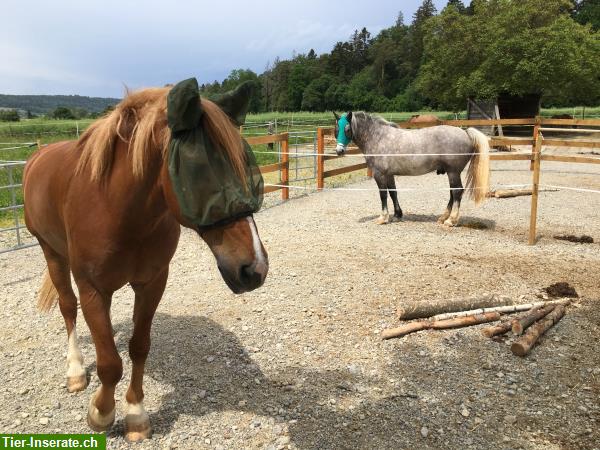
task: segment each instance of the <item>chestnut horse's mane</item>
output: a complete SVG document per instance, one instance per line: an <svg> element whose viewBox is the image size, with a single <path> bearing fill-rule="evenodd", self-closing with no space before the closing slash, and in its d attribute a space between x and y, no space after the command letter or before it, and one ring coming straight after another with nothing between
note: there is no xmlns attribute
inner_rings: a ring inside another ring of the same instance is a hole
<svg viewBox="0 0 600 450"><path fill-rule="evenodd" d="M167 157L171 133L167 123L167 95L171 87L150 88L130 93L107 115L91 124L78 141L76 147L80 153L79 161L76 169L77 173L83 173L86 168L89 172L92 180L99 181L110 173L118 139L127 143L132 165L132 172L135 177L140 178L144 176L148 161L159 152L162 158ZM236 174L242 178L245 174L246 156L239 131L225 113L215 103L203 98L201 102L204 113L200 124L205 129L215 146L225 151L231 162Z"/></svg>

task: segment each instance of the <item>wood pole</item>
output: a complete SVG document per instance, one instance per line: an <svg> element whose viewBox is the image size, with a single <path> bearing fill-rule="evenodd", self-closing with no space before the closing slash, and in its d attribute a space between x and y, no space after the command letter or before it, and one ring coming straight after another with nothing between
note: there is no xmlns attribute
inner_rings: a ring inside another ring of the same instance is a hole
<svg viewBox="0 0 600 450"><path fill-rule="evenodd" d="M324 129L320 127L317 130L317 184L317 189L322 190L324 186L324 165L325 161L324 156Z"/></svg>
<svg viewBox="0 0 600 450"><path fill-rule="evenodd" d="M285 132L285 140L282 141L281 146L282 153L281 156L281 161L282 165L281 172L281 184L287 186L289 183L289 134ZM285 186L282 190L282 200L289 200L289 188Z"/></svg>
<svg viewBox="0 0 600 450"><path fill-rule="evenodd" d="M540 115L535 117L533 132L532 153L532 157L530 165L530 171L534 171L534 160L533 158L537 142L537 138L538 140L540 138L539 134L539 130L541 126L542 122Z"/></svg>
<svg viewBox="0 0 600 450"><path fill-rule="evenodd" d="M536 231L537 221L538 201L539 185L540 175L541 157L542 141L543 137L538 129L538 135L535 140L535 145L533 157L533 175L532 188L531 209L530 218L529 237L528 241L529 245L534 245L536 242Z"/></svg>

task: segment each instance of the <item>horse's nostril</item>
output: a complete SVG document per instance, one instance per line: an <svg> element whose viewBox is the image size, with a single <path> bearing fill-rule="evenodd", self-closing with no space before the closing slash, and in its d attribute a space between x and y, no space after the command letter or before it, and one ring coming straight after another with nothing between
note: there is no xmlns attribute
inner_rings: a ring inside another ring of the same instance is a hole
<svg viewBox="0 0 600 450"><path fill-rule="evenodd" d="M249 265L243 265L240 270L240 279L244 285L249 286L247 287L254 286L259 286L262 282L262 278L261 274L254 270L253 266Z"/></svg>
<svg viewBox="0 0 600 450"><path fill-rule="evenodd" d="M247 278L251 276L253 272L251 268L251 265L245 265L241 267L240 272L240 278L245 279L243 278Z"/></svg>

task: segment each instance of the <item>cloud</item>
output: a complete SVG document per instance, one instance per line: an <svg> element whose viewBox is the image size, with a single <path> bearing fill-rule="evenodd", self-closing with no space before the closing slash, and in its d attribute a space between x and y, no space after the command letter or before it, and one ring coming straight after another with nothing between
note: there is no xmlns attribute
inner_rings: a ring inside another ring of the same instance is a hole
<svg viewBox="0 0 600 450"><path fill-rule="evenodd" d="M306 54L312 47L318 54L330 51L336 42L347 40L355 29L366 27L374 35L382 28L393 24L401 7L408 20L422 0L409 0L398 2L390 0L356 3L345 0L286 2L271 0L239 1L172 0L169 4L158 0L135 1L107 0L100 2L73 0L60 0L52 2L28 0L4 0L2 12L3 23L0 29L0 52L3 56L0 68L0 92L5 93L53 93L110 96L121 96L124 84L134 88L164 84L196 75L201 83L223 79L234 69L245 67L261 73L270 60L291 58L293 52ZM435 0L439 7L446 0Z"/></svg>

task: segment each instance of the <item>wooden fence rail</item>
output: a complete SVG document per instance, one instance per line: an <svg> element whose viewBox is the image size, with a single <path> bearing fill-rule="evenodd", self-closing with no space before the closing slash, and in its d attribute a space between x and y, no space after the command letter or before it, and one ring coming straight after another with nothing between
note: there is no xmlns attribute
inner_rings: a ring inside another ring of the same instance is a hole
<svg viewBox="0 0 600 450"><path fill-rule="evenodd" d="M264 193L268 193L280 190L282 191L282 200L286 200L289 199L289 188L283 186L287 186L289 182L289 133L283 133L271 135L251 137L244 138L249 145L258 145L276 143L281 142L281 158L280 162L261 166L259 168L262 174L270 173L277 171L281 171L281 178L278 184L281 186L266 186L264 189Z"/></svg>
<svg viewBox="0 0 600 450"><path fill-rule="evenodd" d="M590 148L600 148L600 140L587 141L563 139L545 139L542 133L542 129L547 132L552 130L543 127L549 125L564 127L572 127L577 126L600 127L600 119L547 119L538 117L529 119L462 120L441 120L416 124L405 122L397 123L402 128L419 128L438 125L448 125L464 127L473 126L510 125L532 126L532 137L527 139L490 137L490 147L520 145L531 146L531 153L490 153L490 160L497 161L531 161L532 181L532 193L528 244L534 245L537 239L536 229L537 225L539 183L542 161L550 161L591 164L600 164L600 158L584 156L560 155L543 155L542 146ZM325 161L342 158L334 154L325 154L325 136L333 136L333 128L317 128L317 190L323 189L326 178L367 168L366 163L355 164L330 170L325 170ZM345 153L350 154L361 153L357 148L351 148ZM573 127L572 132L577 134L577 129ZM595 132L600 130L586 130L586 132Z"/></svg>

